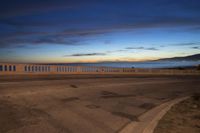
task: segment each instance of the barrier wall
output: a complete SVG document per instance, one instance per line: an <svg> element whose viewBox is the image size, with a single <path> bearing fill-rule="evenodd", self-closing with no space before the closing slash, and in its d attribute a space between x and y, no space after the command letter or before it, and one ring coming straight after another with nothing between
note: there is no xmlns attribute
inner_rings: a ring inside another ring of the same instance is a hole
<svg viewBox="0 0 200 133"><path fill-rule="evenodd" d="M34 64L14 64L4 63L0 63L0 74L44 74L173 74L195 74L200 75L200 71L194 70L185 70L165 69L152 69L126 68L122 68L106 67L86 66L74 66L58 65L54 65Z"/></svg>

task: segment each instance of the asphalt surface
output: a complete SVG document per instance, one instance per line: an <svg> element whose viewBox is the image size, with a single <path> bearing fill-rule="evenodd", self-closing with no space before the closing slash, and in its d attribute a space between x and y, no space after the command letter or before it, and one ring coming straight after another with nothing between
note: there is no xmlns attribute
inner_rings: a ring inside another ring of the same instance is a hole
<svg viewBox="0 0 200 133"><path fill-rule="evenodd" d="M34 133L42 133L46 132L51 133L111 133L119 132L131 122L135 121L139 121L138 118L151 109L167 101L180 97L190 95L196 92L200 92L200 78L196 76L185 77L183 76L136 76L122 77L114 75L116 76L103 77L87 76L78 77L78 76L70 78L70 76L60 78L56 77L46 78L25 78L25 77L0 80L0 133L25 133L29 132Z"/></svg>

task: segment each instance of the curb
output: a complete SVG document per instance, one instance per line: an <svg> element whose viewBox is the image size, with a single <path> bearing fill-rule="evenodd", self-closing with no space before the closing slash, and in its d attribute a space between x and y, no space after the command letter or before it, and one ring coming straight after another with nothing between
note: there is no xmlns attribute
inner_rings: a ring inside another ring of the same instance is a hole
<svg viewBox="0 0 200 133"><path fill-rule="evenodd" d="M130 123L118 133L153 133L160 119L170 110L172 106L190 97L188 96L186 97L178 98L164 103L152 109L139 117L139 122L135 122L135 121Z"/></svg>

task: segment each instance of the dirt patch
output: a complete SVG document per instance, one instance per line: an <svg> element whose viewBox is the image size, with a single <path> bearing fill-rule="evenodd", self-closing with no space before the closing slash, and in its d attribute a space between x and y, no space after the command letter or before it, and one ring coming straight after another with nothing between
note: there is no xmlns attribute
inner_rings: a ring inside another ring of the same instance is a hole
<svg viewBox="0 0 200 133"><path fill-rule="evenodd" d="M144 103L138 107L145 109L149 109L148 110L153 108L154 106L155 108L155 104L151 103Z"/></svg>
<svg viewBox="0 0 200 133"><path fill-rule="evenodd" d="M120 95L118 93L107 91L103 91L102 90L101 95L106 96L111 96Z"/></svg>
<svg viewBox="0 0 200 133"><path fill-rule="evenodd" d="M194 94L196 95L192 97L172 107L172 108L160 121L157 127L156 128L154 133L200 133L200 94Z"/></svg>
<svg viewBox="0 0 200 133"><path fill-rule="evenodd" d="M78 86L76 85L70 85L70 87L74 88L78 88Z"/></svg>
<svg viewBox="0 0 200 133"><path fill-rule="evenodd" d="M87 108L93 109L100 108L100 106L96 105L86 105Z"/></svg>
<svg viewBox="0 0 200 133"><path fill-rule="evenodd" d="M102 91L101 94L101 98L106 98L104 99L109 98L118 98L131 97L136 96L131 94L129 95L122 95L117 93L106 91Z"/></svg>
<svg viewBox="0 0 200 133"><path fill-rule="evenodd" d="M63 102L71 102L79 100L79 98L77 97L67 97L69 98L64 98L60 100Z"/></svg>
<svg viewBox="0 0 200 133"><path fill-rule="evenodd" d="M130 114L122 112L112 112L113 115L115 115L126 118L132 121L139 121L137 117L137 116Z"/></svg>
<svg viewBox="0 0 200 133"><path fill-rule="evenodd" d="M101 96L101 97L106 99L107 98L123 98L130 97L134 97L136 95L116 95L114 96Z"/></svg>
<svg viewBox="0 0 200 133"><path fill-rule="evenodd" d="M15 105L17 104L12 104L11 102L3 100L0 100L0 133L5 133L11 130L17 129L27 125L30 125L37 124L41 119L40 115L41 116L47 116L47 114L37 109L29 108L23 106Z"/></svg>
<svg viewBox="0 0 200 133"><path fill-rule="evenodd" d="M10 130L22 127L24 123L23 122L21 119L21 115L20 117L21 114L16 114L17 110L16 108L12 106L6 101L0 101L0 132L3 133L4 133Z"/></svg>

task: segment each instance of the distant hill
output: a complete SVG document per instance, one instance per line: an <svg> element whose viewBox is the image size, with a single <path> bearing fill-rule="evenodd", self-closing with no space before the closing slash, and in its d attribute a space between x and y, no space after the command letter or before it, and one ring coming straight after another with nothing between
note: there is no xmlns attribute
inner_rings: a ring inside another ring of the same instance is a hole
<svg viewBox="0 0 200 133"><path fill-rule="evenodd" d="M169 58L165 58L157 60L158 61L200 61L200 54L197 54L188 56L181 57L177 57Z"/></svg>

